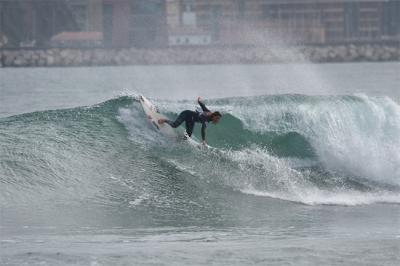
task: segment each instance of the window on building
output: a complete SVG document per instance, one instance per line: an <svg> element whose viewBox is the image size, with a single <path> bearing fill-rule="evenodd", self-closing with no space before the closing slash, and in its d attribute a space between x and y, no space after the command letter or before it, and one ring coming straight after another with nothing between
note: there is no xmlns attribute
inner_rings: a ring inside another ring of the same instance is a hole
<svg viewBox="0 0 400 266"><path fill-rule="evenodd" d="M159 14L162 10L162 2L164 1L158 0L133 0L131 3L131 13L134 15L142 14L143 15L152 15Z"/></svg>
<svg viewBox="0 0 400 266"><path fill-rule="evenodd" d="M112 38L113 18L113 6L109 4L105 4L103 7L103 35L104 43L107 47L108 46L112 44Z"/></svg>
<svg viewBox="0 0 400 266"><path fill-rule="evenodd" d="M238 1L237 5L238 9L238 18L240 18L240 19L244 18L245 10L245 0L236 0Z"/></svg>
<svg viewBox="0 0 400 266"><path fill-rule="evenodd" d="M181 5L183 12L194 12L195 10L195 1L193 0L182 0L181 3Z"/></svg>
<svg viewBox="0 0 400 266"><path fill-rule="evenodd" d="M400 36L400 1L399 1L394 0L383 3L382 23L381 27L384 35L389 36Z"/></svg>
<svg viewBox="0 0 400 266"><path fill-rule="evenodd" d="M359 11L359 3L345 3L344 6L344 28L345 38L350 39L357 37L359 34L359 16L360 18Z"/></svg>
<svg viewBox="0 0 400 266"><path fill-rule="evenodd" d="M73 5L71 8L71 12L73 16L75 22L79 31L85 31L87 30L88 20L88 14L87 5Z"/></svg>
<svg viewBox="0 0 400 266"><path fill-rule="evenodd" d="M137 47L143 47L156 46L162 44L157 41L162 39L161 38L163 30L163 25L165 25L164 6L164 1L160 0L132 0L131 5L130 33L130 40L131 44Z"/></svg>
<svg viewBox="0 0 400 266"><path fill-rule="evenodd" d="M265 19L269 19L273 20L274 19L278 19L280 16L280 10L279 5L263 5L262 10L262 18Z"/></svg>
<svg viewBox="0 0 400 266"><path fill-rule="evenodd" d="M6 37L7 41L6 45L12 47L18 46L23 39L24 26L23 21L19 18L22 18L24 13L22 8L11 3L4 3L4 7L1 8L1 13L2 26L0 36L0 38L4 36Z"/></svg>

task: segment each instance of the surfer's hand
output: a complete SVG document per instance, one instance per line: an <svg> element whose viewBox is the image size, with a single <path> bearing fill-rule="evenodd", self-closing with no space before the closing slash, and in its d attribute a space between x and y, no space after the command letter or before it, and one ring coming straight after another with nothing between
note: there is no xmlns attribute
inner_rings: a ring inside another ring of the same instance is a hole
<svg viewBox="0 0 400 266"><path fill-rule="evenodd" d="M197 99L198 102L201 102L201 98L200 95Z"/></svg>

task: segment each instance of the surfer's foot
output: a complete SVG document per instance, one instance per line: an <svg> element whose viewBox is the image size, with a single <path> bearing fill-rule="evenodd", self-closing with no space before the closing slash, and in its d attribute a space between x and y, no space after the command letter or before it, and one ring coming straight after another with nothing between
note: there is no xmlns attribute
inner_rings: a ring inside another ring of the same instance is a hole
<svg viewBox="0 0 400 266"><path fill-rule="evenodd" d="M159 119L158 122L158 124L162 125L163 124L164 124L166 120L164 119Z"/></svg>

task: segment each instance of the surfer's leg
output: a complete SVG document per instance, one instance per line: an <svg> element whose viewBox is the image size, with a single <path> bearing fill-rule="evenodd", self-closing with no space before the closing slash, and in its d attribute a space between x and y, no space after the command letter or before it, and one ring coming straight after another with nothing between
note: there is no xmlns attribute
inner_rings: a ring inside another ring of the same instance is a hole
<svg viewBox="0 0 400 266"><path fill-rule="evenodd" d="M177 119L173 122L169 120L163 121L166 123L170 125L171 127L176 128L180 125L189 117L190 117L192 111L188 110L181 112Z"/></svg>
<svg viewBox="0 0 400 266"><path fill-rule="evenodd" d="M194 122L191 120L187 120L185 121L186 131L189 137L191 137L193 130L194 126Z"/></svg>

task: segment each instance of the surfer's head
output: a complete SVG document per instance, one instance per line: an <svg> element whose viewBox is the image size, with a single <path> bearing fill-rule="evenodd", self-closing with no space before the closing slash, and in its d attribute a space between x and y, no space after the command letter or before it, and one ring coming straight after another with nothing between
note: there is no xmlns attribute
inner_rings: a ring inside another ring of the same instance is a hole
<svg viewBox="0 0 400 266"><path fill-rule="evenodd" d="M217 112L212 112L210 116L211 120L213 124L217 124L222 116L220 112L216 111Z"/></svg>

